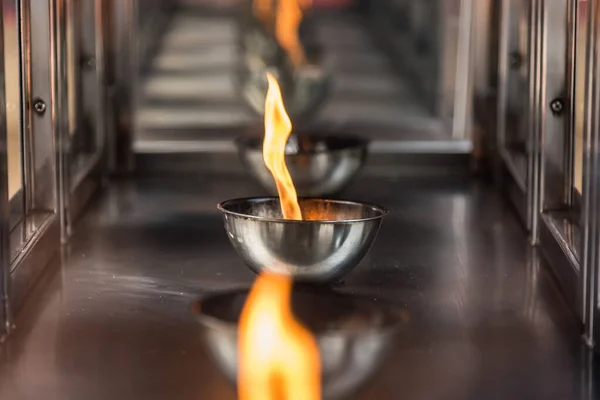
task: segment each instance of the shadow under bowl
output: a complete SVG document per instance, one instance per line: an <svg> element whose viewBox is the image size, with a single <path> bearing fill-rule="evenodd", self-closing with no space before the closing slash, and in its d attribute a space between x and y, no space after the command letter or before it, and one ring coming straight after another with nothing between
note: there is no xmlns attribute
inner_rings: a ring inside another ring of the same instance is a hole
<svg viewBox="0 0 600 400"><path fill-rule="evenodd" d="M287 220L282 218L279 198L272 197L231 199L218 205L218 209L222 212L226 231L231 244L245 263L256 273L266 271L290 275L297 281L312 283L328 283L340 279L351 271L369 251L378 233L383 218L388 211L379 206L349 201L308 198L298 198L304 220Z"/></svg>

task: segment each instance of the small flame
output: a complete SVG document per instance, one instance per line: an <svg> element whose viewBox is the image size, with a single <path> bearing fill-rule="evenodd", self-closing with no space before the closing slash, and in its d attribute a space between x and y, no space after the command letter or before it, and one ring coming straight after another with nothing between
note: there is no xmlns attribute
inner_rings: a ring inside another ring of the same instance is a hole
<svg viewBox="0 0 600 400"><path fill-rule="evenodd" d="M312 0L278 0L277 13L275 23L275 36L279 44L287 53L294 65L303 65L306 61L306 56L302 45L299 38L299 29L303 16L303 10L310 8L312 4ZM271 28L273 12L273 0L254 0L252 5L253 13L269 28Z"/></svg>
<svg viewBox="0 0 600 400"><path fill-rule="evenodd" d="M292 125L290 119L287 114L283 103L281 91L277 81L272 74L267 73L268 87L265 104L265 136L263 146L263 156L265 164L275 179L284 219L302 220L302 214L298 202L296 190L293 183L285 162L285 149L287 142L292 130Z"/></svg>
<svg viewBox="0 0 600 400"><path fill-rule="evenodd" d="M303 16L303 9L307 9L311 6L312 0L280 0L277 15L275 29L275 35L279 44L285 49L294 65L301 65L305 63L306 57L304 50L299 38L299 29Z"/></svg>
<svg viewBox="0 0 600 400"><path fill-rule="evenodd" d="M239 362L238 388L240 400L320 400L320 363L318 346L312 334L294 318L290 304L292 283L289 277L267 273L263 273L256 280L243 308L239 328Z"/></svg>

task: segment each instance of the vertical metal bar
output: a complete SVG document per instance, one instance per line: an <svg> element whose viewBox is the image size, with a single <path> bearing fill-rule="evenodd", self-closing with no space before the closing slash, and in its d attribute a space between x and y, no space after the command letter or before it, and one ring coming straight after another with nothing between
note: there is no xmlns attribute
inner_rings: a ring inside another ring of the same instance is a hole
<svg viewBox="0 0 600 400"><path fill-rule="evenodd" d="M96 74L98 93L98 98L96 114L96 127L97 133L96 144L99 150L103 152L106 148L106 90L105 67L105 53L104 32L105 26L103 22L105 20L103 4L105 0L94 0L95 29L95 58Z"/></svg>
<svg viewBox="0 0 600 400"><path fill-rule="evenodd" d="M573 47L570 22L571 6L571 1L539 0L539 38L536 42L539 49L536 53L539 57L537 70L539 77L537 87L533 92L537 94L535 112L535 120L538 125L535 131L537 139L538 151L534 152L535 156L539 153L539 173L532 176L532 180L537 179L540 188L538 207L534 207L533 211L534 215L540 213L564 208L565 204L567 189L571 187L571 182L568 175L571 168L567 166L569 160L568 119L565 110L558 109L551 110L551 104L564 104L567 88L570 83L569 53Z"/></svg>
<svg viewBox="0 0 600 400"><path fill-rule="evenodd" d="M506 118L508 90L508 63L510 35L510 26L509 22L510 16L510 0L502 0L500 8L499 26L498 67L498 92L496 105L497 105L496 147L499 153L504 151L506 147ZM503 157L498 157L496 169L500 170ZM501 176L500 172L497 170L497 175Z"/></svg>
<svg viewBox="0 0 600 400"><path fill-rule="evenodd" d="M521 63L526 61L528 68L528 101L526 109L518 111L531 122L531 111L533 107L531 91L535 84L534 78L535 60L534 50L530 48L536 37L535 25L532 25L536 15L536 2L531 0L526 3L509 0L503 0L501 4L499 24L500 28L498 66L497 130L496 136L498 157L497 172L500 182L504 185L504 177L502 171L504 167L508 170L512 180L523 198L518 200L517 206L529 232L531 228L530 201L531 182L529 178L532 152L527 152L528 164L526 171L522 171L515 162L515 154L510 148L511 137L520 132L507 132L507 120L509 116L510 88L515 88L514 79L518 79L522 69ZM521 29L521 13L526 10L528 34L527 40L528 48L522 50ZM531 144L534 131L530 127L527 131L530 139L528 143ZM510 177L507 183L511 181Z"/></svg>
<svg viewBox="0 0 600 400"><path fill-rule="evenodd" d="M134 114L137 101L138 60L139 54L137 33L139 28L138 23L138 0L125 0L121 1L113 0L113 14L111 20L114 25L109 29L114 29L116 33L114 37L114 52L111 62L115 71L115 92L112 100L119 103L114 105L116 119L114 129L109 141L108 162L110 172L118 174L126 174L132 171L134 166L133 147L133 138L135 127Z"/></svg>
<svg viewBox="0 0 600 400"><path fill-rule="evenodd" d="M130 173L134 170L134 157L133 148L134 136L137 128L135 115L138 106L139 88L139 73L141 65L139 44L140 40L139 32L140 28L139 24L140 4L140 0L130 0L127 39L129 45L128 52L129 57L122 58L129 61L129 65L125 65L126 71L126 78L129 85L130 96L128 104L128 114L127 121L129 121L128 129L129 141L128 147L123 149L125 159L123 172Z"/></svg>
<svg viewBox="0 0 600 400"><path fill-rule="evenodd" d="M598 339L594 329L595 321L598 316L598 269L600 265L599 254L599 212L600 202L598 198L600 183L600 153L599 139L600 135L600 53L598 47L598 36L600 32L600 0L591 0L589 4L587 35L585 115L584 130L583 203L582 212L586 221L583 233L583 244L584 254L580 278L581 282L584 314L584 338L589 346L593 346Z"/></svg>
<svg viewBox="0 0 600 400"><path fill-rule="evenodd" d="M70 227L69 198L70 191L69 146L69 125L68 82L67 64L68 60L67 47L67 0L50 0L51 12L50 16L51 24L51 55L52 73L51 77L52 83L52 121L57 143L56 162L57 166L56 170L58 185L58 206L61 225L61 240L64 244L68 240Z"/></svg>
<svg viewBox="0 0 600 400"><path fill-rule="evenodd" d="M455 140L471 138L472 116L472 102L473 80L474 76L473 71L473 40L474 20L473 16L474 12L474 7L473 0L462 0L460 4L459 26L456 63L457 61L453 119L452 136Z"/></svg>
<svg viewBox="0 0 600 400"><path fill-rule="evenodd" d="M51 14L55 1L38 1L28 0L23 3L30 3L28 9L30 34L26 52L28 57L25 61L28 65L31 89L28 106L25 111L32 114L30 130L31 147L29 150L32 155L33 182L35 187L31 204L32 209L41 210L53 213L57 211L56 168L55 156L57 133L55 129L56 114L53 95L55 83L51 78L55 71L53 49L57 45L54 40Z"/></svg>
<svg viewBox="0 0 600 400"><path fill-rule="evenodd" d="M568 123L567 124L567 133L566 146L568 150L564 162L564 198L565 204L573 205L573 185L575 156L574 152L575 148L576 122L576 103L575 95L577 90L576 73L576 69L578 41L578 26L579 0L568 0L567 5L567 48L566 59L567 63L566 68L567 73L566 80L566 86L568 97L566 103Z"/></svg>
<svg viewBox="0 0 600 400"><path fill-rule="evenodd" d="M25 216L34 207L35 179L35 168L33 134L32 130L33 122L32 118L33 114L30 110L32 109L32 82L30 62L25 60L31 60L31 17L29 0L17 0L17 9L19 14L20 30L21 72L22 81L21 94L22 129L21 146L23 157L22 163L23 169L24 205L24 212ZM27 231L22 229L23 236L22 241L26 240Z"/></svg>
<svg viewBox="0 0 600 400"><path fill-rule="evenodd" d="M529 45L529 107L528 111L529 131L529 139L527 189L527 219L530 232L530 244L537 244L539 240L539 231L538 226L540 213L542 209L542 185L541 178L543 166L541 161L542 141L540 134L540 116L539 112L542 93L541 80L543 70L541 48L541 30L543 25L541 16L542 0L530 0L529 17L529 35L528 39Z"/></svg>
<svg viewBox="0 0 600 400"><path fill-rule="evenodd" d="M6 104L5 97L4 44L3 11L0 6L0 78L0 120L0 222L0 253L1 257L0 262L0 300L1 304L0 315L0 338L9 333L12 325L10 301L10 220L9 196L8 189L8 154L6 122Z"/></svg>
<svg viewBox="0 0 600 400"><path fill-rule="evenodd" d="M107 96L105 112L106 124L106 155L107 169L109 173L114 173L118 170L117 153L117 109L114 104L117 94L117 77L116 64L117 54L116 47L118 35L116 31L117 23L117 10L118 2L114 0L103 0L104 13L104 17L102 22L104 39L105 72Z"/></svg>

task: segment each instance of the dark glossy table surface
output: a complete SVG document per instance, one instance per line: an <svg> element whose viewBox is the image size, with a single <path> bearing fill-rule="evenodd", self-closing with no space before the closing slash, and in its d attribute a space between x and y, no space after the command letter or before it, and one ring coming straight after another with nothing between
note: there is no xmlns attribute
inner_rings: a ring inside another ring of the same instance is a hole
<svg viewBox="0 0 600 400"><path fill-rule="evenodd" d="M190 312L190 303L201 293L250 283L253 277L229 246L216 205L222 199L262 194L256 186L240 178L220 179L196 176L183 182L171 179L116 183L91 208L78 225L66 252L50 267L17 321L17 329L2 349L0 361L0 398L9 400L124 399L236 399L235 392L215 368L200 339L200 330ZM546 268L527 244L526 236L510 210L491 188L472 182L424 182L362 177L343 197L377 203L391 210L370 253L338 289L369 294L375 298L395 301L409 309L412 318L386 365L356 399L595 399L595 363L580 341L579 328Z"/></svg>

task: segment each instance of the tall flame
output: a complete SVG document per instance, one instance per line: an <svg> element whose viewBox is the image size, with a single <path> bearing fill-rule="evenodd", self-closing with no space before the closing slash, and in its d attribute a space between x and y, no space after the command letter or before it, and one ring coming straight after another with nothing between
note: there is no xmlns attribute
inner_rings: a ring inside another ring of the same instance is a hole
<svg viewBox="0 0 600 400"><path fill-rule="evenodd" d="M308 330L295 320L291 310L290 302L292 283L288 277L263 272L256 280L246 302L240 319L238 388L240 400L320 400L320 367L319 352L316 341Z"/></svg>
<svg viewBox="0 0 600 400"><path fill-rule="evenodd" d="M285 147L292 130L292 125L284 106L280 89L277 81L272 74L267 73L268 87L265 104L265 135L263 145L263 156L265 164L275 179L281 206L284 219L302 220L302 214L298 202L296 190L293 183L285 162Z"/></svg>
<svg viewBox="0 0 600 400"><path fill-rule="evenodd" d="M267 272L263 272L256 280L245 303L239 322L238 347L239 362L238 377L239 400L317 400L321 398L321 370L319 350L315 339L310 332L295 319L291 309L291 299L292 281L290 277ZM276 181L284 218L302 220L295 189L285 163L285 147L292 129L292 125L284 107L280 89L276 80L271 74L266 74L269 83L265 106L265 137L263 147L263 155L265 163Z"/></svg>
<svg viewBox="0 0 600 400"><path fill-rule="evenodd" d="M285 49L294 65L300 65L305 63L306 57L304 50L299 38L299 29L303 16L303 9L309 8L313 0L280 0L277 15L275 29L275 35L279 44Z"/></svg>

